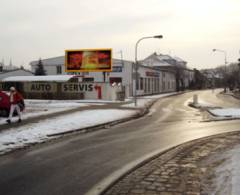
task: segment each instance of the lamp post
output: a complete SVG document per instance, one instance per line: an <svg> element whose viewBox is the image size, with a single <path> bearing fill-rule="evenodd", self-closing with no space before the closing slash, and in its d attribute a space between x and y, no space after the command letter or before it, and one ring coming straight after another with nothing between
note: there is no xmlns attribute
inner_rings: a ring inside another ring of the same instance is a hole
<svg viewBox="0 0 240 195"><path fill-rule="evenodd" d="M138 77L137 73L138 75L138 66L137 53L138 45L142 40L146 39L155 38L160 39L164 37L161 35L154 35L156 36L151 36L143 37L138 40L135 45L135 81L134 96L134 105L137 106L137 88L138 83L137 81Z"/></svg>
<svg viewBox="0 0 240 195"><path fill-rule="evenodd" d="M226 83L227 69L227 55L226 51L218 49L213 49L213 52L217 52L215 51L220 52L224 54L224 58L225 70L225 74L224 83L225 81L224 86L224 93L226 93Z"/></svg>

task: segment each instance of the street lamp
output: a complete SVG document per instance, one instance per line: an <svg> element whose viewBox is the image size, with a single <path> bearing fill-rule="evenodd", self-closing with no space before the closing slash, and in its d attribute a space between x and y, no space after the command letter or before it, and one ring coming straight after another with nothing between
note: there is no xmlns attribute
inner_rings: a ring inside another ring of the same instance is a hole
<svg viewBox="0 0 240 195"><path fill-rule="evenodd" d="M161 35L154 35L156 36L152 36L144 37L140 38L136 43L135 48L135 81L134 96L134 105L137 106L137 87L138 83L137 81L138 77L137 79L138 69L138 64L137 55L137 51L138 45L140 42L141 41L145 39L155 38L160 39L164 37Z"/></svg>
<svg viewBox="0 0 240 195"><path fill-rule="evenodd" d="M224 54L224 58L225 70L225 78L224 81L225 79L224 83L225 81L224 86L224 91L226 94L226 83L227 69L227 55L226 51L218 49L214 49L211 51L215 52L218 51L216 52L220 52Z"/></svg>

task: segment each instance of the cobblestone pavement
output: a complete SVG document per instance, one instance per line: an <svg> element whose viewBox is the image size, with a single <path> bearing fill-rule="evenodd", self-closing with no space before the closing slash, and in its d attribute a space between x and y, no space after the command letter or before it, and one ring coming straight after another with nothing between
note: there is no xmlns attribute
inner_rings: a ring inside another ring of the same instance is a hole
<svg viewBox="0 0 240 195"><path fill-rule="evenodd" d="M157 156L153 159L143 164L124 176L115 184L104 192L102 194L109 195L182 195L197 195L201 194L205 195L210 193L206 188L206 181L210 188L215 186L211 184L211 178L212 174L211 169L215 166L221 166L222 161L219 162L209 163L209 158L220 155L224 152L233 148L240 144L240 132L231 132L204 138L183 144Z"/></svg>

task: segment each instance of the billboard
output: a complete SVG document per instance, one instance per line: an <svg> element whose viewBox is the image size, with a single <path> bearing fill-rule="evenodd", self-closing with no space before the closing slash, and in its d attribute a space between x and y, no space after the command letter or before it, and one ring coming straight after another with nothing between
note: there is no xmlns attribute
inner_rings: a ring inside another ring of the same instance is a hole
<svg viewBox="0 0 240 195"><path fill-rule="evenodd" d="M112 49L85 49L81 50L66 50L65 53L65 71L68 72L108 72L112 71Z"/></svg>

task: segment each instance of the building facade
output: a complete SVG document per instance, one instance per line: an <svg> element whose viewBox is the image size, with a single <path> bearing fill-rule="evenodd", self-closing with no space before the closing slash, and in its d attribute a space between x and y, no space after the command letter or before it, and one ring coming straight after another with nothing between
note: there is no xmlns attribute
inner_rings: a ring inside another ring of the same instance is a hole
<svg viewBox="0 0 240 195"><path fill-rule="evenodd" d="M171 71L175 73L176 84L177 86L176 87L180 89L190 88L191 87L191 83L193 83L194 79L194 71L188 68L187 67L187 62L178 57L173 57L169 55L166 55L154 53L152 54L140 62L145 66L152 67L153 67L160 70Z"/></svg>
<svg viewBox="0 0 240 195"><path fill-rule="evenodd" d="M135 73L135 67L133 62L131 61L116 59L112 59L112 72L91 72L69 73L65 72L65 67L64 65L65 59L66 58L63 56L52 58L42 60L42 63L47 75L64 75L68 74L70 75L74 74L74 75L78 76L79 82L106 82L110 84L114 83L122 85L125 89L125 93L126 97L133 96L133 91L136 87L137 91L137 95L145 95L156 94L161 93L172 92L176 91L176 82L175 75L174 71L170 70L162 70L152 67L142 65L138 65L137 72L137 76ZM32 72L36 72L35 71L37 67L38 61L34 61L30 63Z"/></svg>

